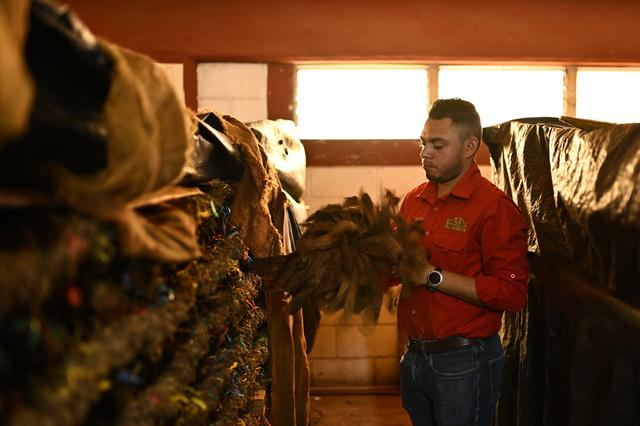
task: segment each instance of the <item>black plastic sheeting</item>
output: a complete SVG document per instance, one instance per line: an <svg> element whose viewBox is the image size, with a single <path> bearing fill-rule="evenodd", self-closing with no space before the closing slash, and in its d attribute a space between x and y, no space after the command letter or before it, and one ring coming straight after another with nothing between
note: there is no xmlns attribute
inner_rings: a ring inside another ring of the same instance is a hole
<svg viewBox="0 0 640 426"><path fill-rule="evenodd" d="M264 150L271 164L275 167L284 190L288 192L296 201L300 202L306 186L306 157L303 143L298 139L294 121L279 119L277 120L263 120L246 123L255 135L259 143Z"/></svg>
<svg viewBox="0 0 640 426"><path fill-rule="evenodd" d="M185 174L181 183L186 186L205 183L214 179L237 182L241 178L244 168L241 155L238 149L224 132L224 128L217 115L210 112L197 115L197 131L194 137L194 143L184 169Z"/></svg>
<svg viewBox="0 0 640 426"><path fill-rule="evenodd" d="M640 124L614 124L573 119L527 118L484 129L484 141L489 146L495 183L516 202L529 224L529 247L532 270L528 305L521 313L505 315L503 342L506 348L504 378L498 418L500 425L640 425L640 262Z"/></svg>

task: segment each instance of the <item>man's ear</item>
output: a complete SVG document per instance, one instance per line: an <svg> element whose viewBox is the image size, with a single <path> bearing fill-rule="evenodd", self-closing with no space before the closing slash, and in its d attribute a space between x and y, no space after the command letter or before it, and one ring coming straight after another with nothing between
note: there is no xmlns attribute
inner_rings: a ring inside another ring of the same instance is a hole
<svg viewBox="0 0 640 426"><path fill-rule="evenodd" d="M470 136L465 140L463 148L465 158L469 158L474 156L478 150L480 145L480 142L478 138L474 136Z"/></svg>

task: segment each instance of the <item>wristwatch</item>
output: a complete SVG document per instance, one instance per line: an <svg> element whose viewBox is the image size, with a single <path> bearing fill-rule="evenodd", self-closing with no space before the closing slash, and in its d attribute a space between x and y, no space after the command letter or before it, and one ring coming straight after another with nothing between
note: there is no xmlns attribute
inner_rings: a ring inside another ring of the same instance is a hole
<svg viewBox="0 0 640 426"><path fill-rule="evenodd" d="M441 285L443 281L443 276L441 267L436 267L435 269L427 274L425 282L426 286L429 291L435 292L440 285Z"/></svg>

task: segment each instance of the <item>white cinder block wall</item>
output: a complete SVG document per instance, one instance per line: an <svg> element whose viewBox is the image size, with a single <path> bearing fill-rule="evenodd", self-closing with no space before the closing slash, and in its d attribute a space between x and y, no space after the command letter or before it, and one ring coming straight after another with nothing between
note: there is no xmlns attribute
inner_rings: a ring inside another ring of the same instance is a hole
<svg viewBox="0 0 640 426"><path fill-rule="evenodd" d="M268 68L267 64L253 63L200 63L197 67L197 95L198 109L205 108L212 108L226 115L230 115L243 122L262 120L268 118L267 101L267 78Z"/></svg>
<svg viewBox="0 0 640 426"><path fill-rule="evenodd" d="M357 317L344 321L339 314L323 315L313 350L310 355L311 383L314 387L398 386L398 366L401 353L395 315L386 310L383 306L377 325L373 326ZM197 66L198 108L212 108L246 122L267 118L267 64L226 63L204 63ZM362 188L377 202L381 193L387 188L393 190L401 197L411 188L426 179L420 166L355 166L317 167L309 166L306 173L306 190L303 196L304 200L309 206L309 213L326 204L340 202L343 198L358 194ZM487 178L490 174L489 165L480 169Z"/></svg>
<svg viewBox="0 0 640 426"><path fill-rule="evenodd" d="M159 63L160 67L165 71L179 99L183 104L185 103L184 80L184 67L182 63Z"/></svg>

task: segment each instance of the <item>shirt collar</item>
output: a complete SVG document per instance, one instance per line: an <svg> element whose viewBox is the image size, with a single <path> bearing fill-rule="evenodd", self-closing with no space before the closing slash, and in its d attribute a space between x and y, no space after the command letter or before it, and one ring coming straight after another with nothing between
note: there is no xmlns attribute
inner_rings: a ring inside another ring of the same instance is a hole
<svg viewBox="0 0 640 426"><path fill-rule="evenodd" d="M454 187L445 197L449 195L453 195L459 198L466 199L470 197L477 180L480 176L480 172L475 160L473 163ZM429 181L423 189L417 195L418 198L422 198L432 204L437 200L437 185L433 182Z"/></svg>

